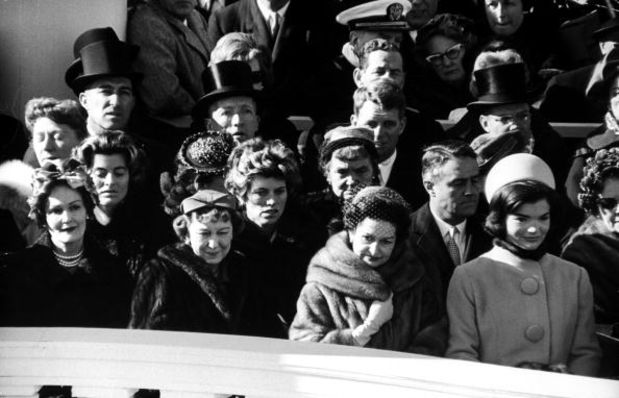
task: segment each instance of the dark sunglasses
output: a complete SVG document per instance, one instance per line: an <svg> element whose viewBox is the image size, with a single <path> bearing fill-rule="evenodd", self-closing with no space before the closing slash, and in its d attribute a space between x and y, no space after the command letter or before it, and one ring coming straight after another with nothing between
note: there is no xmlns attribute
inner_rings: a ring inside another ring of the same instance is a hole
<svg viewBox="0 0 619 398"><path fill-rule="evenodd" d="M455 59L459 57L464 47L462 43L459 43L447 49L445 52L432 54L426 57L426 61L436 66L440 66L443 62L443 58L446 57L451 60Z"/></svg>
<svg viewBox="0 0 619 398"><path fill-rule="evenodd" d="M615 209L617 206L619 202L616 198L611 198L599 197L596 202L602 209L610 211Z"/></svg>

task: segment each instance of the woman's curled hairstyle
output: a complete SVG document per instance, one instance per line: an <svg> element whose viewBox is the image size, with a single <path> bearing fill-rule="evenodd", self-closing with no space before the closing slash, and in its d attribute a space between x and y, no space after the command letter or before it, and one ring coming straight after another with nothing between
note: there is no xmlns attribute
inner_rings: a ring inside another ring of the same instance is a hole
<svg viewBox="0 0 619 398"><path fill-rule="evenodd" d="M503 186L496 191L490 201L489 208L489 213L485 222L484 229L491 235L502 240L506 240L506 219L508 214L513 214L518 207L526 203L534 203L540 200L546 199L549 203L551 215L551 221L556 212L558 203L555 191L544 183L533 180L520 180L509 183Z"/></svg>
<svg viewBox="0 0 619 398"><path fill-rule="evenodd" d="M82 142L80 146L74 149L74 157L84 164L88 170L92 169L95 155L98 154L108 155L119 154L123 157L129 170L131 183L130 188L133 192L135 189L135 185L143 183L145 176L147 159L143 150L139 148L132 138L127 134L119 130L107 130L100 134L90 136Z"/></svg>
<svg viewBox="0 0 619 398"><path fill-rule="evenodd" d="M58 124L68 125L74 132L80 141L88 136L86 128L86 118L80 106L76 101L67 99L65 100L60 100L50 97L31 98L26 104L25 109L25 123L28 130L32 133L34 125L39 118L47 118Z"/></svg>
<svg viewBox="0 0 619 398"><path fill-rule="evenodd" d="M619 147L615 147L608 149L602 149L596 152L594 156L590 157L587 161L583 171L583 176L580 182L581 193L578 194L579 206L589 214L593 215L597 215L599 210L597 204L598 200L603 189L605 180L609 178L619 178Z"/></svg>
<svg viewBox="0 0 619 398"><path fill-rule="evenodd" d="M264 140L260 138L255 138L244 142L234 149L228 161L228 172L225 184L227 190L236 197L245 199L255 176L270 177L284 180L289 195L294 195L301 185L301 179L298 165L294 153L279 140Z"/></svg>
<svg viewBox="0 0 619 398"><path fill-rule="evenodd" d="M400 241L408 236L409 227L411 223L410 216L411 210L410 206L402 196L394 190L386 187L370 186L362 189L357 193L351 201L345 204L344 211L344 225L347 230L354 230L364 219L369 218L388 222L394 225L396 229L396 239Z"/></svg>
<svg viewBox="0 0 619 398"><path fill-rule="evenodd" d="M41 227L46 227L46 209L47 201L51 193L56 187L63 186L74 190L79 193L81 197L87 212L90 216L93 210L96 196L94 187L90 178L79 162L73 159L67 159L59 165L52 163L46 163L43 167L36 169L33 178L33 190L31 195L28 199L30 210L29 216Z"/></svg>

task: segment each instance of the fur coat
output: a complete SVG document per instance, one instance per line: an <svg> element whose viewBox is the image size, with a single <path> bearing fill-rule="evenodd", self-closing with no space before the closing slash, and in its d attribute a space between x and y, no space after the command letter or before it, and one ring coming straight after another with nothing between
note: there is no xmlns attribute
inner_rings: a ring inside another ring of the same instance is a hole
<svg viewBox="0 0 619 398"><path fill-rule="evenodd" d="M143 267L139 275L132 302L130 328L168 330L227 334L242 334L249 331L250 320L245 315L249 275L244 257L237 252L231 251L221 263L221 276L217 277L203 260L194 254L190 246L182 243L176 243L162 248L158 253L157 258L152 260ZM252 310L247 309L247 313L251 314Z"/></svg>
<svg viewBox="0 0 619 398"><path fill-rule="evenodd" d="M393 291L393 316L371 339L365 347L414 352L428 352L416 344L422 340L416 338L420 330L434 322L437 306L433 295L426 290L424 284L424 270L416 256L405 244L397 245L389 262L376 269L369 267L349 247L347 231L342 231L329 239L324 247L312 259L309 266L305 284L297 303L297 313L289 331L289 338L293 340L321 342L348 345L356 345L352 335L353 329L362 324L373 301L385 301Z"/></svg>
<svg viewBox="0 0 619 398"><path fill-rule="evenodd" d="M577 264L586 269L590 277L593 288L594 300L594 310L597 323L619 323L619 235L610 231L603 221L595 217L589 217L572 237L562 253L562 258Z"/></svg>
<svg viewBox="0 0 619 398"><path fill-rule="evenodd" d="M84 248L84 256L77 266L70 268L61 266L56 260L48 234L44 234L36 244L21 251L0 256L0 325L7 326L50 327L112 327L125 328L128 322L132 285L128 272L123 266L117 263L102 250L86 234Z"/></svg>

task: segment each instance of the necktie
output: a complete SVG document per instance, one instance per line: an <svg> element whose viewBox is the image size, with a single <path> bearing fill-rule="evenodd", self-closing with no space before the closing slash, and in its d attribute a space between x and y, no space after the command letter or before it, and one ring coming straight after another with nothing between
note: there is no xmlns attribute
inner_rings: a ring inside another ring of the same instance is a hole
<svg viewBox="0 0 619 398"><path fill-rule="evenodd" d="M460 251L457 245L455 240L459 232L457 228L454 227L451 234L448 233L448 238L446 242L447 248L454 265L458 266L461 262L460 255Z"/></svg>
<svg viewBox="0 0 619 398"><path fill-rule="evenodd" d="M280 22L281 18L279 14L278 13L274 13L272 14L271 15L271 24L270 22L271 33L274 41L277 37L280 26Z"/></svg>

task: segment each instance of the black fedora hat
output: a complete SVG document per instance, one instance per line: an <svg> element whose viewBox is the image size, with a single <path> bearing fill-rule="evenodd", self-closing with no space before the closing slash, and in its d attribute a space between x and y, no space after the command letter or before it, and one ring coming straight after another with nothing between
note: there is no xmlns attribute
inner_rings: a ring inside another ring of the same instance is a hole
<svg viewBox="0 0 619 398"><path fill-rule="evenodd" d="M258 101L258 93L253 87L252 71L249 65L243 61L223 61L212 65L203 71L202 75L202 79L206 94L198 100L192 111L192 115L195 120L202 119L208 117L208 111L211 104L220 99L238 96L246 96Z"/></svg>
<svg viewBox="0 0 619 398"><path fill-rule="evenodd" d="M523 63L512 63L510 64L504 64L478 70L474 72L475 81L479 94L477 100L468 104L467 107L470 111L479 110L491 106L506 104L527 103L526 80L525 68Z"/></svg>
<svg viewBox="0 0 619 398"><path fill-rule="evenodd" d="M132 64L139 50L138 46L128 44L119 40L114 30L110 27L92 29L83 33L76 39L73 50L75 59L65 73L65 82L78 95L87 85L98 78L119 76L128 78L135 82L139 81L142 75L133 71Z"/></svg>

